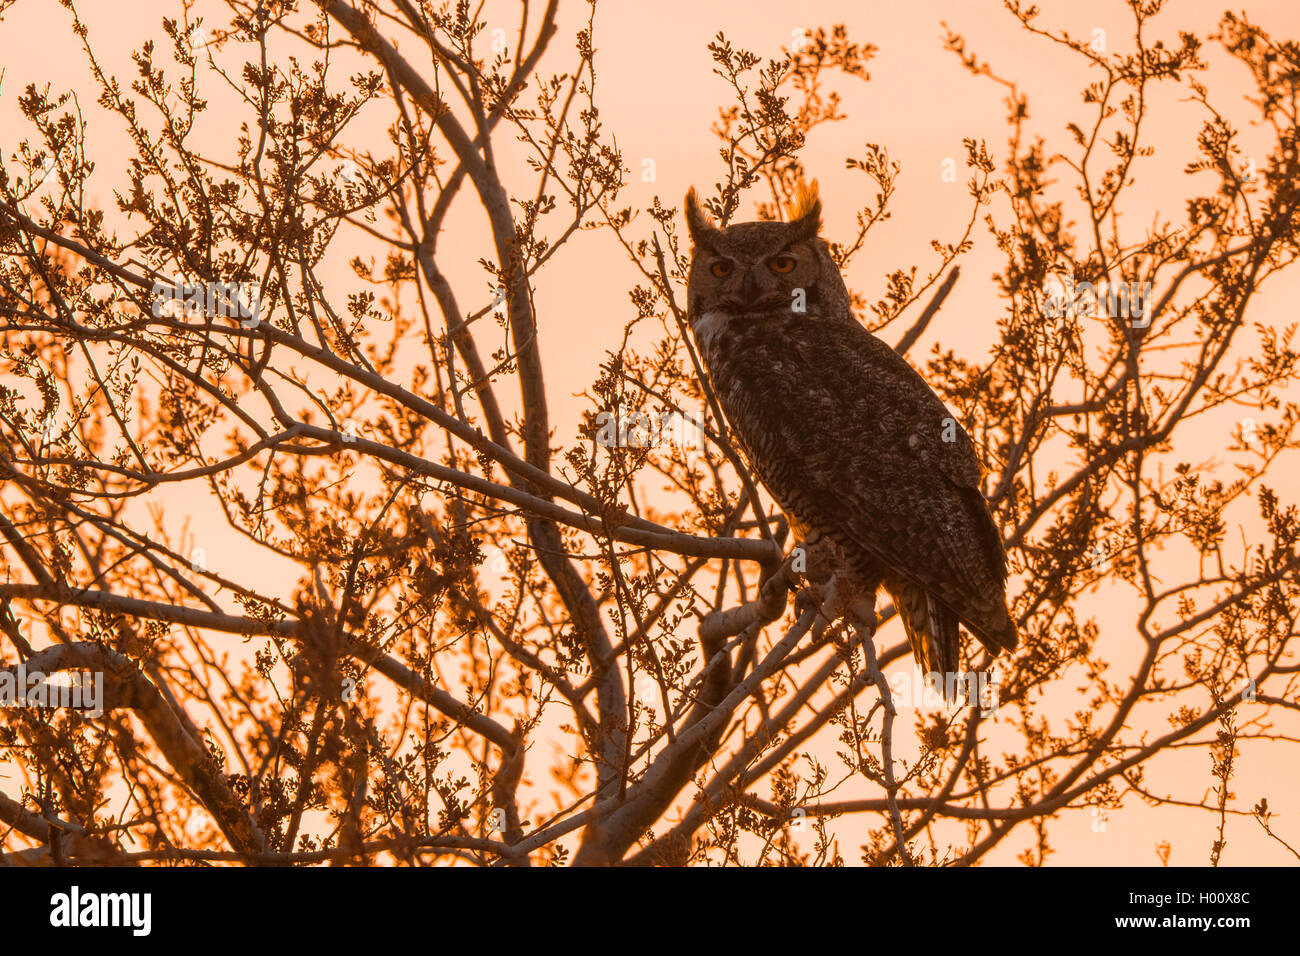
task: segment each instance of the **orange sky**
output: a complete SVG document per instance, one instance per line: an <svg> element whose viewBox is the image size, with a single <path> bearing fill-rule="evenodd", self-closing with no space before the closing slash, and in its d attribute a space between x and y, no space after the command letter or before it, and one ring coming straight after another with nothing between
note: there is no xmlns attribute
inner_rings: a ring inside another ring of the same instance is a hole
<svg viewBox="0 0 1300 956"><path fill-rule="evenodd" d="M837 84L848 120L817 129L803 158L825 197L825 235L847 238L869 183L843 164L869 141L881 143L903 167L889 222L876 228L847 276L850 284L874 301L882 295L887 272L916 262L923 273L935 263L929 240L955 241L969 214L962 138L986 139L1000 168L1005 156L1004 88L971 76L942 46L943 22L967 39L968 48L1030 93L1030 130L1065 148L1064 123L1089 116L1078 91L1092 77L1079 61L1063 59L1052 44L1027 35L994 0L891 3L826 0L801 7L754 0L670 0L649 5L616 0L602 6L596 23L597 103L632 172L622 203L644 208L655 194L674 207L692 183L704 189L721 177L716 138L709 131L726 91L704 47L720 28L735 43L772 58L801 30L844 22L852 39L878 47L867 84L848 76ZM634 313L626 294L636 274L602 233L578 234L540 279L536 292L540 339L558 444L570 440L586 401L578 398ZM125 139L94 105L96 93L66 13L54 0L20 0L0 25L0 125L6 162L25 129L13 101L29 82L77 90L92 125L93 203L111 208L111 190L126 180L112 158L124 155ZM1070 811L1054 826L1052 863L1155 865L1155 843L1173 842L1173 865L1206 863L1215 819L1204 811L1145 807L1130 796L1098 832L1088 810ZM976 228L976 251L962 260L962 276L934 324L910 354L918 366L935 340L965 355L981 355L994 340L1003 306L989 277L1002 262L983 228ZM1134 167L1143 184L1124 209L1138 237L1157 209L1176 220L1189 187L1182 172L1203 114L1196 105L1167 94L1154 108L1156 155ZM1290 743L1243 746L1233 787L1241 810L1267 795L1280 833L1300 838L1300 764ZM132 72L127 54L149 37L162 41L161 16L178 16L177 3L150 0L129 5L98 2L77 5L108 68L125 80ZM476 258L491 253L475 209L464 202L447 224L460 255L445 255L443 264L467 309L491 299ZM1129 17L1123 2L1080 3L1041 2L1043 21L1085 37L1101 27L1115 49L1125 46ZM1210 787L1209 756L1201 750L1162 756L1147 771L1151 788L1194 800ZM1125 594L1112 593L1094 600L1103 628L1103 654L1119 669L1137 653ZM1225 864L1295 862L1247 817L1230 820ZM1209 45L1210 84L1221 110L1248 118L1246 74ZM1211 33L1224 3L1171 2L1153 30L1174 46L1177 28ZM1253 309L1253 321L1293 322L1300 278L1292 276L1264 291ZM1248 13L1277 37L1300 37L1300 3L1251 2ZM1236 419L1227 413L1196 426L1196 447L1178 447L1177 456L1200 461L1226 446ZM543 72L569 68L573 36L587 5L565 0L560 33L542 67ZM213 112L204 145L219 150L246 114ZM1067 679L1045 705L1055 718L1071 712L1080 699ZM186 516L202 537L222 535L223 520L215 513ZM1027 829L986 858L991 862L1011 863L1030 835ZM837 826L847 862L858 861L852 820ZM358 129L381 130L390 118L381 102ZM198 3L209 24L225 24L222 3ZM517 5L497 2L503 22L513 38ZM520 152L507 133L498 137L504 165ZM948 157L958 160L957 183L943 182L939 172ZM641 183L642 159L654 159L656 181ZM335 260L341 268L355 248L340 240ZM1283 501L1295 500L1296 482L1282 485ZM355 286L344 277L336 288L340 297Z"/></svg>

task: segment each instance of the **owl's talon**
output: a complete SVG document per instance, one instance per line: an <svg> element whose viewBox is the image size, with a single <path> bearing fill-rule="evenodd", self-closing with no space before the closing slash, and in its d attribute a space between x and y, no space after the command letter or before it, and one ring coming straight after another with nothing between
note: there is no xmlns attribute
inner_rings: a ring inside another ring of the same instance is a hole
<svg viewBox="0 0 1300 956"><path fill-rule="evenodd" d="M807 610L820 608L824 601L825 589L823 585L813 582L809 582L798 590L795 597L794 607L797 616L801 616Z"/></svg>

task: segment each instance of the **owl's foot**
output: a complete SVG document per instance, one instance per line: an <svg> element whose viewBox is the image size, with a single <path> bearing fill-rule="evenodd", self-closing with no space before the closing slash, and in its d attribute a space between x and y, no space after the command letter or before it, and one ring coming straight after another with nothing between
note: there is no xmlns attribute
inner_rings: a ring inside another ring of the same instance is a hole
<svg viewBox="0 0 1300 956"><path fill-rule="evenodd" d="M878 621L875 611L874 594L858 596L847 609L846 617L864 640L873 640Z"/></svg>
<svg viewBox="0 0 1300 956"><path fill-rule="evenodd" d="M812 583L807 590L809 606L816 607L818 612L813 628L816 640L820 642L826 639L828 629L845 615L844 596L848 583L838 575L834 575L828 581Z"/></svg>
<svg viewBox="0 0 1300 956"><path fill-rule="evenodd" d="M794 604L796 615L800 616L807 610L820 608L824 602L826 586L820 583L809 581L796 592Z"/></svg>
<svg viewBox="0 0 1300 956"><path fill-rule="evenodd" d="M818 641L825 639L827 630L835 621L841 621L846 628L850 628L869 641L874 635L877 622L874 604L874 590L864 590L859 579L850 571L839 571L830 576L828 580L810 582L796 595L796 610L801 612L811 607L818 608L819 614L813 630Z"/></svg>

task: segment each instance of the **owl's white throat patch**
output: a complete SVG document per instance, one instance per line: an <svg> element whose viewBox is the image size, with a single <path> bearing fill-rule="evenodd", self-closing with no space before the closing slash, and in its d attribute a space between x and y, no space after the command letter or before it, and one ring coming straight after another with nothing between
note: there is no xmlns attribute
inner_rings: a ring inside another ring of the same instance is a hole
<svg viewBox="0 0 1300 956"><path fill-rule="evenodd" d="M732 317L729 313L721 311L710 311L702 314L692 327L699 346L704 350L709 350L718 337L725 332L727 326Z"/></svg>

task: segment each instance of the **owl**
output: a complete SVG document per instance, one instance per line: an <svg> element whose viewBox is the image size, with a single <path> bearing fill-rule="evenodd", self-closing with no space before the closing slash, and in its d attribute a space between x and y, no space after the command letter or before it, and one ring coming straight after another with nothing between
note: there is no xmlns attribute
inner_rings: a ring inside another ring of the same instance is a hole
<svg viewBox="0 0 1300 956"><path fill-rule="evenodd" d="M787 222L746 222L720 229L708 219L693 189L686 196L685 214L693 246L688 285L688 319L712 389L752 470L785 514L794 536L808 547L827 541L858 592L871 600L881 586L891 595L921 671L951 691L960 665L959 623L994 656L1017 647L1017 631L1006 604L1006 560L1001 538L980 487L982 471L972 441L942 401L899 353L869 332L854 317L847 288L820 233L821 205L814 185L802 190Z"/></svg>

